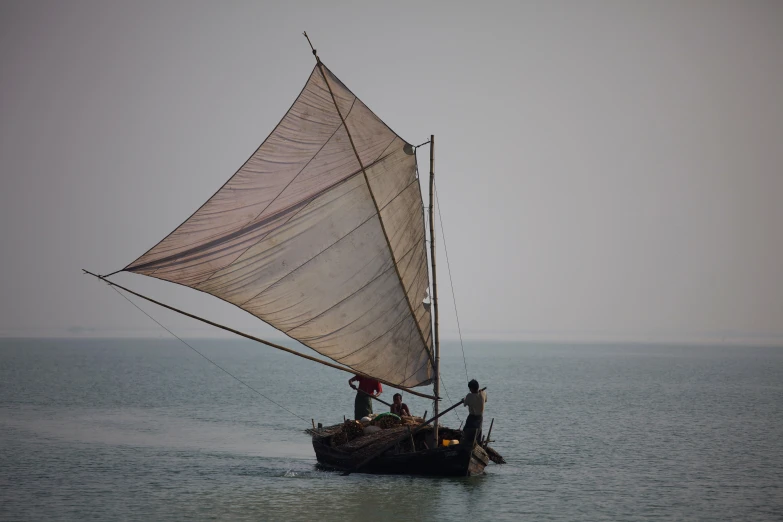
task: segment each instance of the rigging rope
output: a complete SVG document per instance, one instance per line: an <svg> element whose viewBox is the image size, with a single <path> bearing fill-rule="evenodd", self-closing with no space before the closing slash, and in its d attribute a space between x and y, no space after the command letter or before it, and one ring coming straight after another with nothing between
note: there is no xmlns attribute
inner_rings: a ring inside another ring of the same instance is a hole
<svg viewBox="0 0 783 522"><path fill-rule="evenodd" d="M440 379L447 397L450 403L454 403L455 402L451 399L447 389L446 390L445 382L442 376L441 375ZM456 409L452 410L452 412L456 415L458 420L459 420L460 424L462 424L462 420L460 415L459 414Z"/></svg>
<svg viewBox="0 0 783 522"><path fill-rule="evenodd" d="M428 213L425 211L430 207L422 206L422 212L425 228L426 229L429 223ZM445 384L445 381L441 374L440 381L443 386L444 390L449 401L453 403L454 401L451 399ZM455 409L451 411L456 415L459 422L462 423L462 419ZM428 285L431 300L433 295L431 285ZM425 238L425 246L430 244L430 241ZM418 178L418 165L416 162L416 174ZM433 412L434 410L434 402L433 404ZM464 351L463 356L464 358ZM444 244L445 247L445 241Z"/></svg>
<svg viewBox="0 0 783 522"><path fill-rule="evenodd" d="M438 213L438 219L440 223L441 233L447 265L447 270L450 282L455 312L456 319L462 352L466 378L466 382L470 380L468 374L463 341L457 307L450 267L448 252L446 245L445 233L443 229L443 222L440 210L440 205L437 193L436 184L433 182L435 197Z"/></svg>
<svg viewBox="0 0 783 522"><path fill-rule="evenodd" d="M269 401L291 414L305 422L306 420L282 405L273 400L251 386L228 371L210 359L198 350L181 338L154 318L114 286L109 286L145 315L165 330L199 355L218 368L248 388Z"/></svg>

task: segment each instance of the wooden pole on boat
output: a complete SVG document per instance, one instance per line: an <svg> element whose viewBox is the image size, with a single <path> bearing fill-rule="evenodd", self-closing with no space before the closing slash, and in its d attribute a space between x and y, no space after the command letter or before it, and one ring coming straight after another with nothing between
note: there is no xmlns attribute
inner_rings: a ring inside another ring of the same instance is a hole
<svg viewBox="0 0 783 522"><path fill-rule="evenodd" d="M486 438L486 443L488 444L490 441L490 437L494 422L494 418L492 418L489 430L488 431Z"/></svg>
<svg viewBox="0 0 783 522"><path fill-rule="evenodd" d="M432 299L433 321L434 328L433 333L435 364L434 395L440 398L440 376L439 361L440 357L439 342L439 332L437 298L437 287L436 256L434 226L434 135L431 135L430 142L430 173L429 196L429 211L430 243L432 272L433 292ZM434 401L434 408L433 410L435 422L434 427L434 435L435 445L437 448L439 437L438 428L439 408L438 401Z"/></svg>
<svg viewBox="0 0 783 522"><path fill-rule="evenodd" d="M360 392L372 398L381 403L390 407L392 406L391 404L385 401L378 398L378 397L366 392L363 390L356 388L357 392Z"/></svg>
<svg viewBox="0 0 783 522"><path fill-rule="evenodd" d="M273 343L195 315L165 304L151 298L138 293L107 279L107 276L103 276L95 274L84 269L82 269L84 273L95 277L103 281L108 284L152 303L186 316L265 345L342 371L353 374L369 377L389 386L402 390L421 397L433 400L437 402L437 398L431 395L425 394L370 376L349 368L344 367L304 354L283 346Z"/></svg>

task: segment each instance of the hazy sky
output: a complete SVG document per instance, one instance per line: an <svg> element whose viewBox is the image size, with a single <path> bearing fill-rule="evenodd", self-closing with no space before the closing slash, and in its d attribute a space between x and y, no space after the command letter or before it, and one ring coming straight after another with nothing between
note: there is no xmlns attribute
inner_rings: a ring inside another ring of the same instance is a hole
<svg viewBox="0 0 783 522"><path fill-rule="evenodd" d="M128 264L183 221L236 170L272 130L302 88L315 62L301 32L307 30L328 67L403 138L417 144L436 134L436 168L440 199L463 332L472 337L673 339L783 337L783 1L538 2L140 2L4 0L0 6L0 335L57 334L74 327L95 328L101 333L156 332L157 327L106 286L80 273L82 267L106 274ZM267 333L272 330L240 310L189 289L125 273L116 280L165 301L239 327ZM439 256L443 333L449 338L456 330L442 247ZM147 306L163 322L181 333L201 326Z"/></svg>

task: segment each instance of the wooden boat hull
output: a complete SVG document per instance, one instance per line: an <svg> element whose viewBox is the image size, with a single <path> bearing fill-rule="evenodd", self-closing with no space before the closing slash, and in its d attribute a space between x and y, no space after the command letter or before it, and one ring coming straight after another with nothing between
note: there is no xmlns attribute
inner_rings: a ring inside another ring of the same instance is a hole
<svg viewBox="0 0 783 522"><path fill-rule="evenodd" d="M382 474L400 474L434 476L471 476L483 474L485 466L489 463L489 457L480 445L475 445L472 449L465 445L454 446L423 450L412 453L384 454L371 461L355 472L359 473ZM333 448L314 437L313 445L319 465L324 468L345 471L353 471L357 463L351 455L337 448Z"/></svg>

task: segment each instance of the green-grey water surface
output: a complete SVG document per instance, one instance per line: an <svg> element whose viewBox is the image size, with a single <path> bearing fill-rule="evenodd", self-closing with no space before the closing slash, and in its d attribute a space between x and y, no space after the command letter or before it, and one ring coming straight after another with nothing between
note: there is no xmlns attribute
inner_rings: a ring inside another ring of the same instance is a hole
<svg viewBox="0 0 783 522"><path fill-rule="evenodd" d="M347 374L243 341L195 340L194 346L232 373L303 418L299 419L249 390L175 340L6 340L0 340L0 520L317 520L781 520L783 516L783 349L767 348L472 343L466 347L468 372L489 388L485 425L494 417L493 446L508 459L509 466L490 465L483 477L444 479L339 474L317 470L308 436L303 433L312 419L329 425L351 415L353 402ZM443 364L448 403L459 400L467 390L459 345L445 345ZM405 401L419 415L433 407L425 400L406 394ZM457 426L466 414L459 410L446 423Z"/></svg>

